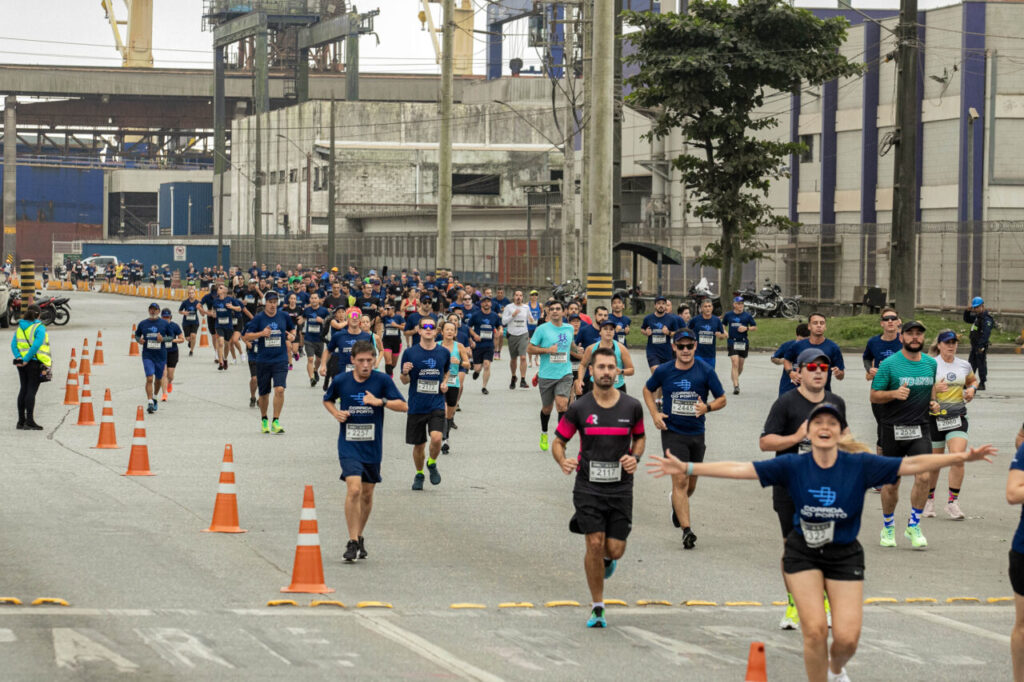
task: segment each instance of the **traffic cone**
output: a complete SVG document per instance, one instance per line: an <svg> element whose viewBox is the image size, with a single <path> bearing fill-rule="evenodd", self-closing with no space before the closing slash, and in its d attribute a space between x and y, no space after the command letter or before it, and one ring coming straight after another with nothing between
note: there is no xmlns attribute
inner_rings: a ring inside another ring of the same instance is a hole
<svg viewBox="0 0 1024 682"><path fill-rule="evenodd" d="M104 357L102 341L102 332L98 330L95 349L93 356L93 364L97 366L104 366L105 362Z"/></svg>
<svg viewBox="0 0 1024 682"><path fill-rule="evenodd" d="M766 668L765 647L764 643L760 642L753 642L750 647L746 674L744 678L745 682L767 682Z"/></svg>
<svg viewBox="0 0 1024 682"><path fill-rule="evenodd" d="M147 446L143 407L138 405L135 426L130 453L128 468L122 476L151 476L155 475L149 470L148 445Z"/></svg>
<svg viewBox="0 0 1024 682"><path fill-rule="evenodd" d="M218 488L211 526L202 532L237 533L247 532L238 526L238 514L232 445L228 444L225 447Z"/></svg>
<svg viewBox="0 0 1024 682"><path fill-rule="evenodd" d="M325 586L323 568L314 501L313 487L308 484L305 488L291 585L280 590L285 593L330 593L335 591Z"/></svg>
<svg viewBox="0 0 1024 682"><path fill-rule="evenodd" d="M88 340L87 338L83 340L83 347L81 355L81 359L79 369L79 375L86 375L91 374L91 365L89 357Z"/></svg>
<svg viewBox="0 0 1024 682"><path fill-rule="evenodd" d="M131 341L130 345L129 356L132 357L140 356L140 351L135 335L137 329L137 325L133 324L132 331Z"/></svg>
<svg viewBox="0 0 1024 682"><path fill-rule="evenodd" d="M117 449L116 435L113 414L110 388L105 390L98 441L94 449Z"/></svg>
<svg viewBox="0 0 1024 682"><path fill-rule="evenodd" d="M79 415L76 425L84 425L91 426L96 425L94 414L88 375L84 375L81 392Z"/></svg>
<svg viewBox="0 0 1024 682"><path fill-rule="evenodd" d="M201 333L199 343L199 347L209 347L210 343L208 337L208 333L205 318L202 322Z"/></svg>
<svg viewBox="0 0 1024 682"><path fill-rule="evenodd" d="M67 377L64 401L63 405L79 405L78 386L77 363L75 359L75 349L71 350L71 359Z"/></svg>

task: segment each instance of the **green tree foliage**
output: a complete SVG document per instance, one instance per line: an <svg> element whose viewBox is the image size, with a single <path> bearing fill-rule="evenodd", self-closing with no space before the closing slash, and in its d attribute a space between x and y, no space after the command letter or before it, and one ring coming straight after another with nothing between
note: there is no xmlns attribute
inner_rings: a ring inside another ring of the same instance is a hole
<svg viewBox="0 0 1024 682"><path fill-rule="evenodd" d="M626 102L651 113L654 122L648 137L664 138L675 128L681 128L690 150L672 161L689 193L688 212L721 225L722 238L707 245L698 260L721 270L720 292L728 292L739 288L742 264L762 257L763 244L756 239L756 229L764 224L783 230L796 226L787 218L775 214L765 200L772 180L788 176L788 156L804 149L802 144L758 139L751 134L777 126L777 117L757 112L768 94L798 92L804 83L818 85L834 79L856 75L863 68L837 53L846 36L847 21L842 18L823 20L782 0L742 0L736 5L724 0L692 0L687 14L626 13L626 21L641 30L629 36L637 51L626 59L641 70L627 81L633 89ZM767 108L775 101L783 110L788 99L773 97Z"/></svg>

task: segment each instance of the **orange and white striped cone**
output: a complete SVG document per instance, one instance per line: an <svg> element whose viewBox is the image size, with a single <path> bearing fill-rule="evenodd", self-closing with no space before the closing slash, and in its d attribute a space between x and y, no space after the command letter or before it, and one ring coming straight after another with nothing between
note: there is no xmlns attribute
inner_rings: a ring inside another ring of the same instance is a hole
<svg viewBox="0 0 1024 682"><path fill-rule="evenodd" d="M105 390L98 441L94 449L117 449L116 434L113 416L111 393L109 388Z"/></svg>
<svg viewBox="0 0 1024 682"><path fill-rule="evenodd" d="M218 488L211 526L201 532L234 533L242 533L247 532L239 527L236 489L232 445L228 444L225 447Z"/></svg>
<svg viewBox="0 0 1024 682"><path fill-rule="evenodd" d="M83 380L80 400L78 420L75 425L81 425L92 426L96 425L94 414L88 375L84 375L82 379Z"/></svg>
<svg viewBox="0 0 1024 682"><path fill-rule="evenodd" d="M132 333L129 352L129 357L135 357L140 356L140 350L137 342L135 336L137 326L133 323L132 329Z"/></svg>
<svg viewBox="0 0 1024 682"><path fill-rule="evenodd" d="M210 342L208 336L208 334L205 317L202 322L201 333L199 341L199 347L210 347Z"/></svg>
<svg viewBox="0 0 1024 682"><path fill-rule="evenodd" d="M96 344L92 364L96 366L104 366L105 363L102 340L102 331L98 331L97 334Z"/></svg>
<svg viewBox="0 0 1024 682"><path fill-rule="evenodd" d="M154 476L149 467L148 448L144 420L144 411L142 406L138 406L136 420L130 453L128 468L122 476Z"/></svg>
<svg viewBox="0 0 1024 682"><path fill-rule="evenodd" d="M79 375L87 375L91 374L91 366L89 353L88 340L86 337L83 341L83 346L79 368Z"/></svg>
<svg viewBox="0 0 1024 682"><path fill-rule="evenodd" d="M75 349L72 349L72 354L66 384L65 395L63 405L79 405L78 384L77 363L75 359Z"/></svg>
<svg viewBox="0 0 1024 682"><path fill-rule="evenodd" d="M282 593L310 593L321 594L335 592L325 585L323 567L312 485L306 485L305 490L291 584L281 589Z"/></svg>

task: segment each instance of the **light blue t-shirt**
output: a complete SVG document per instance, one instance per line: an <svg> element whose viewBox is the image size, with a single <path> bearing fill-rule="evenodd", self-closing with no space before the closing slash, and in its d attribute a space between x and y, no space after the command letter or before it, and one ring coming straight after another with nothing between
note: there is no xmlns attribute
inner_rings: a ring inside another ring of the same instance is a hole
<svg viewBox="0 0 1024 682"><path fill-rule="evenodd" d="M570 353L574 332L572 325L564 322L558 326L548 322L538 326L531 337L530 343L541 348L548 348L557 343L558 349L556 354L540 354L540 361L539 378L544 379L560 379L572 373L572 366L570 358Z"/></svg>

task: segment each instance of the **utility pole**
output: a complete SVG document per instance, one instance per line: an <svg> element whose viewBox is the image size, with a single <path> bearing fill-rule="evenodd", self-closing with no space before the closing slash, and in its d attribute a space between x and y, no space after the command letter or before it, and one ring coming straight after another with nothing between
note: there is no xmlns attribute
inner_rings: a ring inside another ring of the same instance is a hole
<svg viewBox="0 0 1024 682"><path fill-rule="evenodd" d="M564 37L563 64L563 72L565 76L566 92L564 157L561 192L562 202L561 266L560 281L564 282L577 275L575 253L575 150L576 124L576 104L573 97L575 78L575 7L566 3L564 7L564 18L563 31Z"/></svg>
<svg viewBox="0 0 1024 682"><path fill-rule="evenodd" d="M254 229L254 258L261 267L263 262L261 238L262 226L262 155L261 124L262 112L257 111L255 118L256 129L255 134L256 143L255 156L255 162L256 168L254 176L254 207L253 211Z"/></svg>
<svg viewBox="0 0 1024 682"><path fill-rule="evenodd" d="M224 75L225 67L224 57L225 47L214 47L214 56L215 90L214 101L214 176L216 180L218 193L216 202L217 236L217 268L223 268L224 192L223 185L227 169L226 158L226 108Z"/></svg>
<svg viewBox="0 0 1024 682"><path fill-rule="evenodd" d="M582 26L581 34L583 39L582 50L584 90L584 119L587 123L583 136L583 153L581 179L581 199L582 213L580 239L577 249L578 256L577 272L583 273L588 271L588 247L590 232L591 209L590 205L591 187L591 162L593 143L592 109L593 101L592 87L593 83L593 39L592 30L594 15L593 0L583 0L581 16Z"/></svg>
<svg viewBox="0 0 1024 682"><path fill-rule="evenodd" d="M17 99L15 95L7 95L5 99L4 124L4 167L3 190L3 258L11 263L13 273L16 254L16 238L17 234L16 221L16 208L17 204L16 195L17 136L16 131L16 109ZM5 263L0 263L1 268Z"/></svg>
<svg viewBox="0 0 1024 682"><path fill-rule="evenodd" d="M328 228L327 251L327 267L330 268L336 264L336 211L336 188L335 165L336 159L335 102L332 98L330 105L329 126L330 124L328 163L328 208L327 212Z"/></svg>
<svg viewBox="0 0 1024 682"><path fill-rule="evenodd" d="M349 15L349 33L345 40L346 97L346 101L359 101L359 37L360 15L352 11Z"/></svg>
<svg viewBox="0 0 1024 682"><path fill-rule="evenodd" d="M899 44L897 67L897 124L895 146L890 269L890 299L895 301L895 307L904 320L913 319L916 296L917 242L916 225L917 181L916 153L918 142L917 134L919 118L918 93L917 0L902 0L897 37Z"/></svg>
<svg viewBox="0 0 1024 682"><path fill-rule="evenodd" d="M452 161L451 120L453 104L454 30L454 0L444 0L443 5L442 54L442 72L440 97L441 114L439 142L437 223L437 236L435 270L439 275L441 270L450 268L453 263L453 242L451 232L452 208Z"/></svg>
<svg viewBox="0 0 1024 682"><path fill-rule="evenodd" d="M613 2L595 2L593 11L592 38L592 86L591 91L592 113L590 123L593 141L590 164L590 221L587 247L588 257L586 288L590 310L599 305L609 306L612 292L612 243L614 203L613 184L614 119L615 115L614 88L615 60L615 15Z"/></svg>

